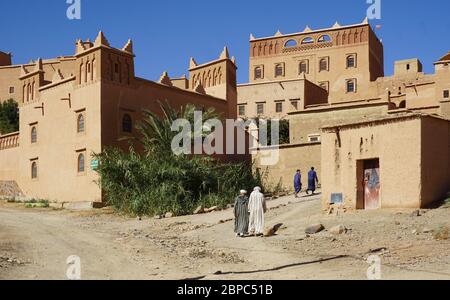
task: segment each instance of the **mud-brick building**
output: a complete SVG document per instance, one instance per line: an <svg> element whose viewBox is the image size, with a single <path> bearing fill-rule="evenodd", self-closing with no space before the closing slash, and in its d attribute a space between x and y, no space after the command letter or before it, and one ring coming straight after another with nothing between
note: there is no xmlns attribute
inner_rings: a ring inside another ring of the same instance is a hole
<svg viewBox="0 0 450 300"><path fill-rule="evenodd" d="M93 42L77 40L74 55L34 61L28 64L14 65L8 53L0 52L0 102L12 98L20 104L20 132L0 136L0 184L5 185L0 191L13 191L28 198L44 199L63 202L103 202L103 192L96 183L98 176L95 170L96 163L90 155L101 152L105 147L114 146L128 149L128 142L122 138L138 136L134 125L142 118L142 110L160 112L159 101L166 101L175 108L188 104L194 104L198 109L213 108L225 118L236 119L237 100L236 83L236 67L234 59L229 57L226 47L216 60L200 65L191 59L190 78L170 78L165 71L159 81L152 81L135 76L133 44L130 39L122 48L113 48L101 31Z"/></svg>
<svg viewBox="0 0 450 300"><path fill-rule="evenodd" d="M324 207L332 203L338 203L353 209L404 208L418 208L425 207L437 200L444 199L450 188L450 121L437 116L417 113L382 117L377 117L346 124L339 124L322 128L322 169L327 171L322 173L323 195Z"/></svg>
<svg viewBox="0 0 450 300"><path fill-rule="evenodd" d="M258 167L268 170L272 185L282 184L286 190L293 190L293 177L297 169L302 170L305 186L307 173L312 166L318 170L323 190L323 202L325 207L337 199L354 208L403 207L422 207L433 201L441 200L450 189L450 178L445 169L449 166L444 156L439 166L432 163L441 151L447 151L448 125L446 120L450 120L450 53L445 54L434 63L435 73L425 74L420 59L414 58L395 61L393 75L384 75L384 45L366 18L362 23L344 26L337 23L326 29L313 29L308 26L301 32L284 34L278 31L275 35L261 38L251 35L249 43L250 61L249 83L238 85L238 116L280 118L290 120L290 143L279 147L277 164L263 165L261 158L273 152L273 148L263 148L254 157ZM379 169L381 182L380 193L374 205L364 205L357 191L363 190L364 164L367 170ZM340 132L338 147L335 130ZM440 149L433 150L437 142ZM409 126L410 131L402 129ZM430 131L433 126L436 132Z"/></svg>

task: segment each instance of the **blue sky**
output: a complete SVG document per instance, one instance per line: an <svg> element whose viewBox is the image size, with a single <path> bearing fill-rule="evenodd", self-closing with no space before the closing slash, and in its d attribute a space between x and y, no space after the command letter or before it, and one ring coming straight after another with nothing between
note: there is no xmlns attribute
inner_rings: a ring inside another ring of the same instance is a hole
<svg viewBox="0 0 450 300"><path fill-rule="evenodd" d="M257 37L273 35L278 29L285 33L300 32L308 25L314 29L330 27L337 21L342 25L358 23L364 19L369 5L365 0L317 0L313 1L291 0L238 0L218 1L214 0L168 1L138 0L82 0L82 20L68 20L66 16L67 7L66 0L1 0L0 5L0 50L13 53L15 63L20 64L39 57L49 58L61 55L71 55L74 51L74 43L77 38L94 39L99 29L104 31L112 46L121 48L129 38L133 38L136 56L136 72L138 76L156 80L164 70L174 77L187 73L189 57L193 56L200 63L217 58L225 44L229 47L231 55L236 56L239 69L238 82L247 82L249 53L248 39L251 32ZM381 19L371 21L372 25L382 25L381 29L375 31L384 43L386 75L392 74L394 60L419 57L427 73L433 72L433 62L450 50L450 17L450 0L381 0Z"/></svg>

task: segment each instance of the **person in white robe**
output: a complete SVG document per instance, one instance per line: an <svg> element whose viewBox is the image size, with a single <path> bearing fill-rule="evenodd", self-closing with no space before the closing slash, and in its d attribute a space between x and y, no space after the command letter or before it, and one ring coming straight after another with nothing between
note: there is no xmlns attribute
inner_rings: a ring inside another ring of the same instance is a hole
<svg viewBox="0 0 450 300"><path fill-rule="evenodd" d="M264 233L264 215L267 210L266 203L264 196L261 192L261 187L256 187L250 196L248 206L250 215L249 220L249 233L258 236L262 236Z"/></svg>

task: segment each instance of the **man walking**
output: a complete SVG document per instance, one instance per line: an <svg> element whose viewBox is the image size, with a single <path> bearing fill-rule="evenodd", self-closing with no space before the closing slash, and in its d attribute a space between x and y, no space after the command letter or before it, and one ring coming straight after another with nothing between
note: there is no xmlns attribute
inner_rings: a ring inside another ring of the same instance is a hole
<svg viewBox="0 0 450 300"><path fill-rule="evenodd" d="M296 198L298 198L298 194L301 192L302 188L301 175L301 171L299 170L298 169L294 178L295 197Z"/></svg>
<svg viewBox="0 0 450 300"><path fill-rule="evenodd" d="M308 174L308 189L306 190L306 194L308 195L310 194L307 192L311 191L313 196L316 190L316 184L320 183L316 172L314 167L312 167L310 172Z"/></svg>
<svg viewBox="0 0 450 300"><path fill-rule="evenodd" d="M244 237L248 232L249 225L249 221L248 202L249 200L247 196L247 191L243 190L240 191L240 196L237 197L235 201L234 211L235 221L235 232L237 237Z"/></svg>
<svg viewBox="0 0 450 300"><path fill-rule="evenodd" d="M251 193L249 201L249 211L250 215L249 226L249 233L258 236L263 236L264 232L264 214L267 210L266 203L260 187L255 187L254 191Z"/></svg>

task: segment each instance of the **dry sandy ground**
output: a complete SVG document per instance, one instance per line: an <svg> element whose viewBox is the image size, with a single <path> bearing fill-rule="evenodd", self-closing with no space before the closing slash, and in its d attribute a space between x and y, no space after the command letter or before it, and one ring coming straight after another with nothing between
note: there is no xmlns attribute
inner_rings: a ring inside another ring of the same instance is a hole
<svg viewBox="0 0 450 300"><path fill-rule="evenodd" d="M232 210L200 215L159 220L148 218L140 221L116 215L107 209L83 212L59 211L48 209L27 209L17 204L0 203L0 279L66 279L66 259L75 254L81 258L82 279L366 279L367 259L370 250L384 248L378 254L382 258L382 279L450 279L450 240L436 241L432 232L443 226L450 226L450 207L423 211L421 216L411 216L412 210L390 210L347 212L338 216L328 216L321 211L319 197L296 198L286 197L268 202L270 210L267 215L267 226L283 223L284 225L275 237L263 238L236 238L233 232ZM307 237L304 232L307 225L321 223L328 229L340 223L350 229L346 234L335 236L326 231Z"/></svg>

